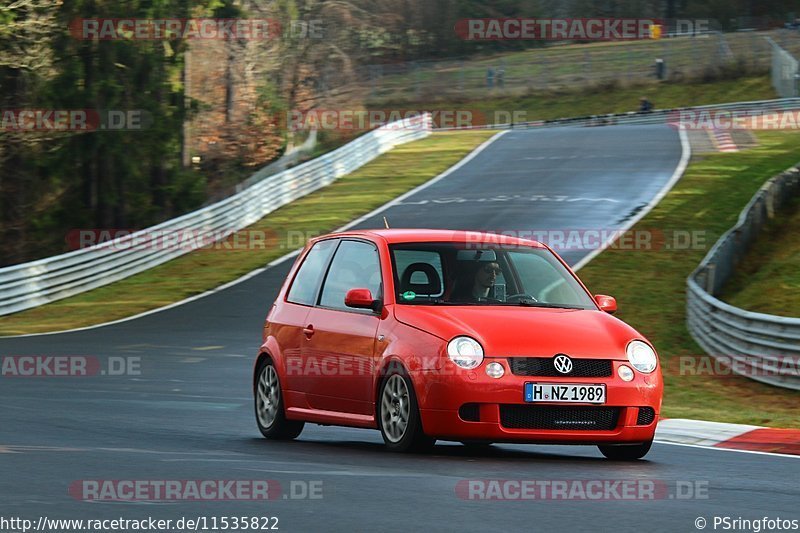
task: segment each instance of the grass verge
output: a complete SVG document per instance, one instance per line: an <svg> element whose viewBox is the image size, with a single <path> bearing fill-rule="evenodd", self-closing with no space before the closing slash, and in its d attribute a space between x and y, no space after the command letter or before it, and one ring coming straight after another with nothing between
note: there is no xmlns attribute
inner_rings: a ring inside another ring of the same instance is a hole
<svg viewBox="0 0 800 533"><path fill-rule="evenodd" d="M635 327L656 344L662 359L666 385L663 416L689 418L780 427L800 428L797 406L800 401L800 393L776 388L739 377L696 375L681 371L681 356L698 356L704 353L690 337L685 325L685 280L721 235L734 224L739 214L755 192L767 179L797 163L800 132L764 132L757 135L761 146L751 150L732 154L715 154L693 159L683 178L658 206L636 225L635 230L657 229L667 235L675 231L699 231L704 233L706 246L684 251L668 250L634 253L630 251L612 250L603 253L580 271L581 277L594 292L617 296L620 306L619 317Z"/></svg>
<svg viewBox="0 0 800 533"><path fill-rule="evenodd" d="M735 275L731 278L724 288L722 299L732 305L752 311L790 317L800 317L800 238L800 198L797 198L765 226L762 234L737 268Z"/></svg>
<svg viewBox="0 0 800 533"><path fill-rule="evenodd" d="M522 111L526 120L544 120L597 114L622 113L638 110L640 96L647 96L657 109L663 109L755 100L775 99L777 95L771 85L767 75L703 83L666 83L635 87L613 87L603 90L560 91L533 93L523 96L504 97L495 95L477 100L450 100L415 102L393 102L387 107L453 110L466 110L483 113L489 122L496 124L495 113L499 111L509 112ZM499 122L508 121L504 114Z"/></svg>
<svg viewBox="0 0 800 533"><path fill-rule="evenodd" d="M485 98L502 91L520 93L535 87L565 87L588 86L601 90L607 84L655 84L655 60L660 57L666 61L668 79L674 82L715 79L768 70L770 49L764 37L769 34L757 32L740 32L692 38L561 44L485 55L474 55L465 61L449 60L422 62L411 68L390 71L371 81L369 89L374 100L400 98L412 91L424 96L469 94ZM487 88L488 68L504 70L505 87ZM793 34L772 32L770 36L780 40L782 46L796 46L800 41ZM722 46L731 54L725 62L716 59Z"/></svg>
<svg viewBox="0 0 800 533"><path fill-rule="evenodd" d="M37 308L0 318L0 335L36 333L88 326L123 318L170 304L214 288L256 269L298 247L297 235L311 236L327 233L372 210L434 177L459 161L491 136L493 132L473 132L436 133L425 139L398 147L331 185L271 213L247 229L264 232L268 237L265 248L243 251L218 249L194 252L122 281L79 295Z"/></svg>

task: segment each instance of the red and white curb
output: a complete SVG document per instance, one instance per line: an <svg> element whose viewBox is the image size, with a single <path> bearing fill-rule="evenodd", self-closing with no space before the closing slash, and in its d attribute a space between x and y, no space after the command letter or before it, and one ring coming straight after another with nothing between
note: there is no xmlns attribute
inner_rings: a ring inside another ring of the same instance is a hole
<svg viewBox="0 0 800 533"><path fill-rule="evenodd" d="M739 150L730 133L722 130L714 129L712 132L714 142L720 152L738 152Z"/></svg>
<svg viewBox="0 0 800 533"><path fill-rule="evenodd" d="M658 442L758 452L791 455L800 455L800 429L782 429L748 425L723 423L683 419L661 419L658 424L655 438Z"/></svg>

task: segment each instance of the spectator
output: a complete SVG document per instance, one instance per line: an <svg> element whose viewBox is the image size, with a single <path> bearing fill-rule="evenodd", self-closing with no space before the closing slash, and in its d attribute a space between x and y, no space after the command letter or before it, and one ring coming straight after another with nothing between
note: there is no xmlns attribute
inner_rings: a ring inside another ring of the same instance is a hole
<svg viewBox="0 0 800 533"><path fill-rule="evenodd" d="M653 105L647 97L642 96L640 99L640 103L639 112L642 113L651 113L653 110Z"/></svg>

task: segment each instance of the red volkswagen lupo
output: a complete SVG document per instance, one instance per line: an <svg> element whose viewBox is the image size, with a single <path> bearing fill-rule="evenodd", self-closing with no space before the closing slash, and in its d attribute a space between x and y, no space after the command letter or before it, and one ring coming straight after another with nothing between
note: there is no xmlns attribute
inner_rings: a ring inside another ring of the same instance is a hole
<svg viewBox="0 0 800 533"><path fill-rule="evenodd" d="M658 358L652 345L637 331L613 316L617 302L609 296L592 296L571 270L550 248L537 242L491 234L435 230L375 230L332 234L312 240L299 256L267 318L253 377L257 426L267 438L290 439L299 436L305 422L379 429L388 448L398 451L425 449L439 439L475 444L498 442L573 444L596 444L605 456L614 459L639 459L650 450L662 401L663 385Z"/></svg>

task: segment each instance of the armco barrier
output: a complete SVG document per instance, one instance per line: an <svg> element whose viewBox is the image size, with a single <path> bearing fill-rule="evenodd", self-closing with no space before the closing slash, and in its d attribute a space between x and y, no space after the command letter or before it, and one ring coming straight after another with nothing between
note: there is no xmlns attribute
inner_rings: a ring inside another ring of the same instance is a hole
<svg viewBox="0 0 800 533"><path fill-rule="evenodd" d="M590 115L586 116L532 121L446 128L437 128L437 131L496 129L521 129L575 126L584 127L618 125L640 125L673 124L676 129L680 125L676 122L681 111L694 113L705 111L710 113L721 112L740 112L745 114L749 112L760 112L800 110L800 98L785 98L781 99L708 105L688 108L660 109L646 113L632 112L613 114Z"/></svg>
<svg viewBox="0 0 800 533"><path fill-rule="evenodd" d="M692 336L704 350L712 356L723 357L726 362L734 362L732 370L755 380L781 387L800 390L800 318L783 317L746 311L720 301L717 296L750 246L758 237L763 225L786 202L800 193L800 168L795 167L771 179L760 189L742 212L736 225L721 237L687 281L687 326Z"/></svg>
<svg viewBox="0 0 800 533"><path fill-rule="evenodd" d="M266 178L230 197L199 210L168 221L118 240L44 259L0 269L0 316L22 311L97 288L142 272L191 251L190 247L176 246L165 249L124 249L126 243L134 242L140 235L169 231L188 230L207 233L245 228L276 209L329 184L364 165L396 146L428 136L431 129L430 115L425 115L381 127L324 156Z"/></svg>

